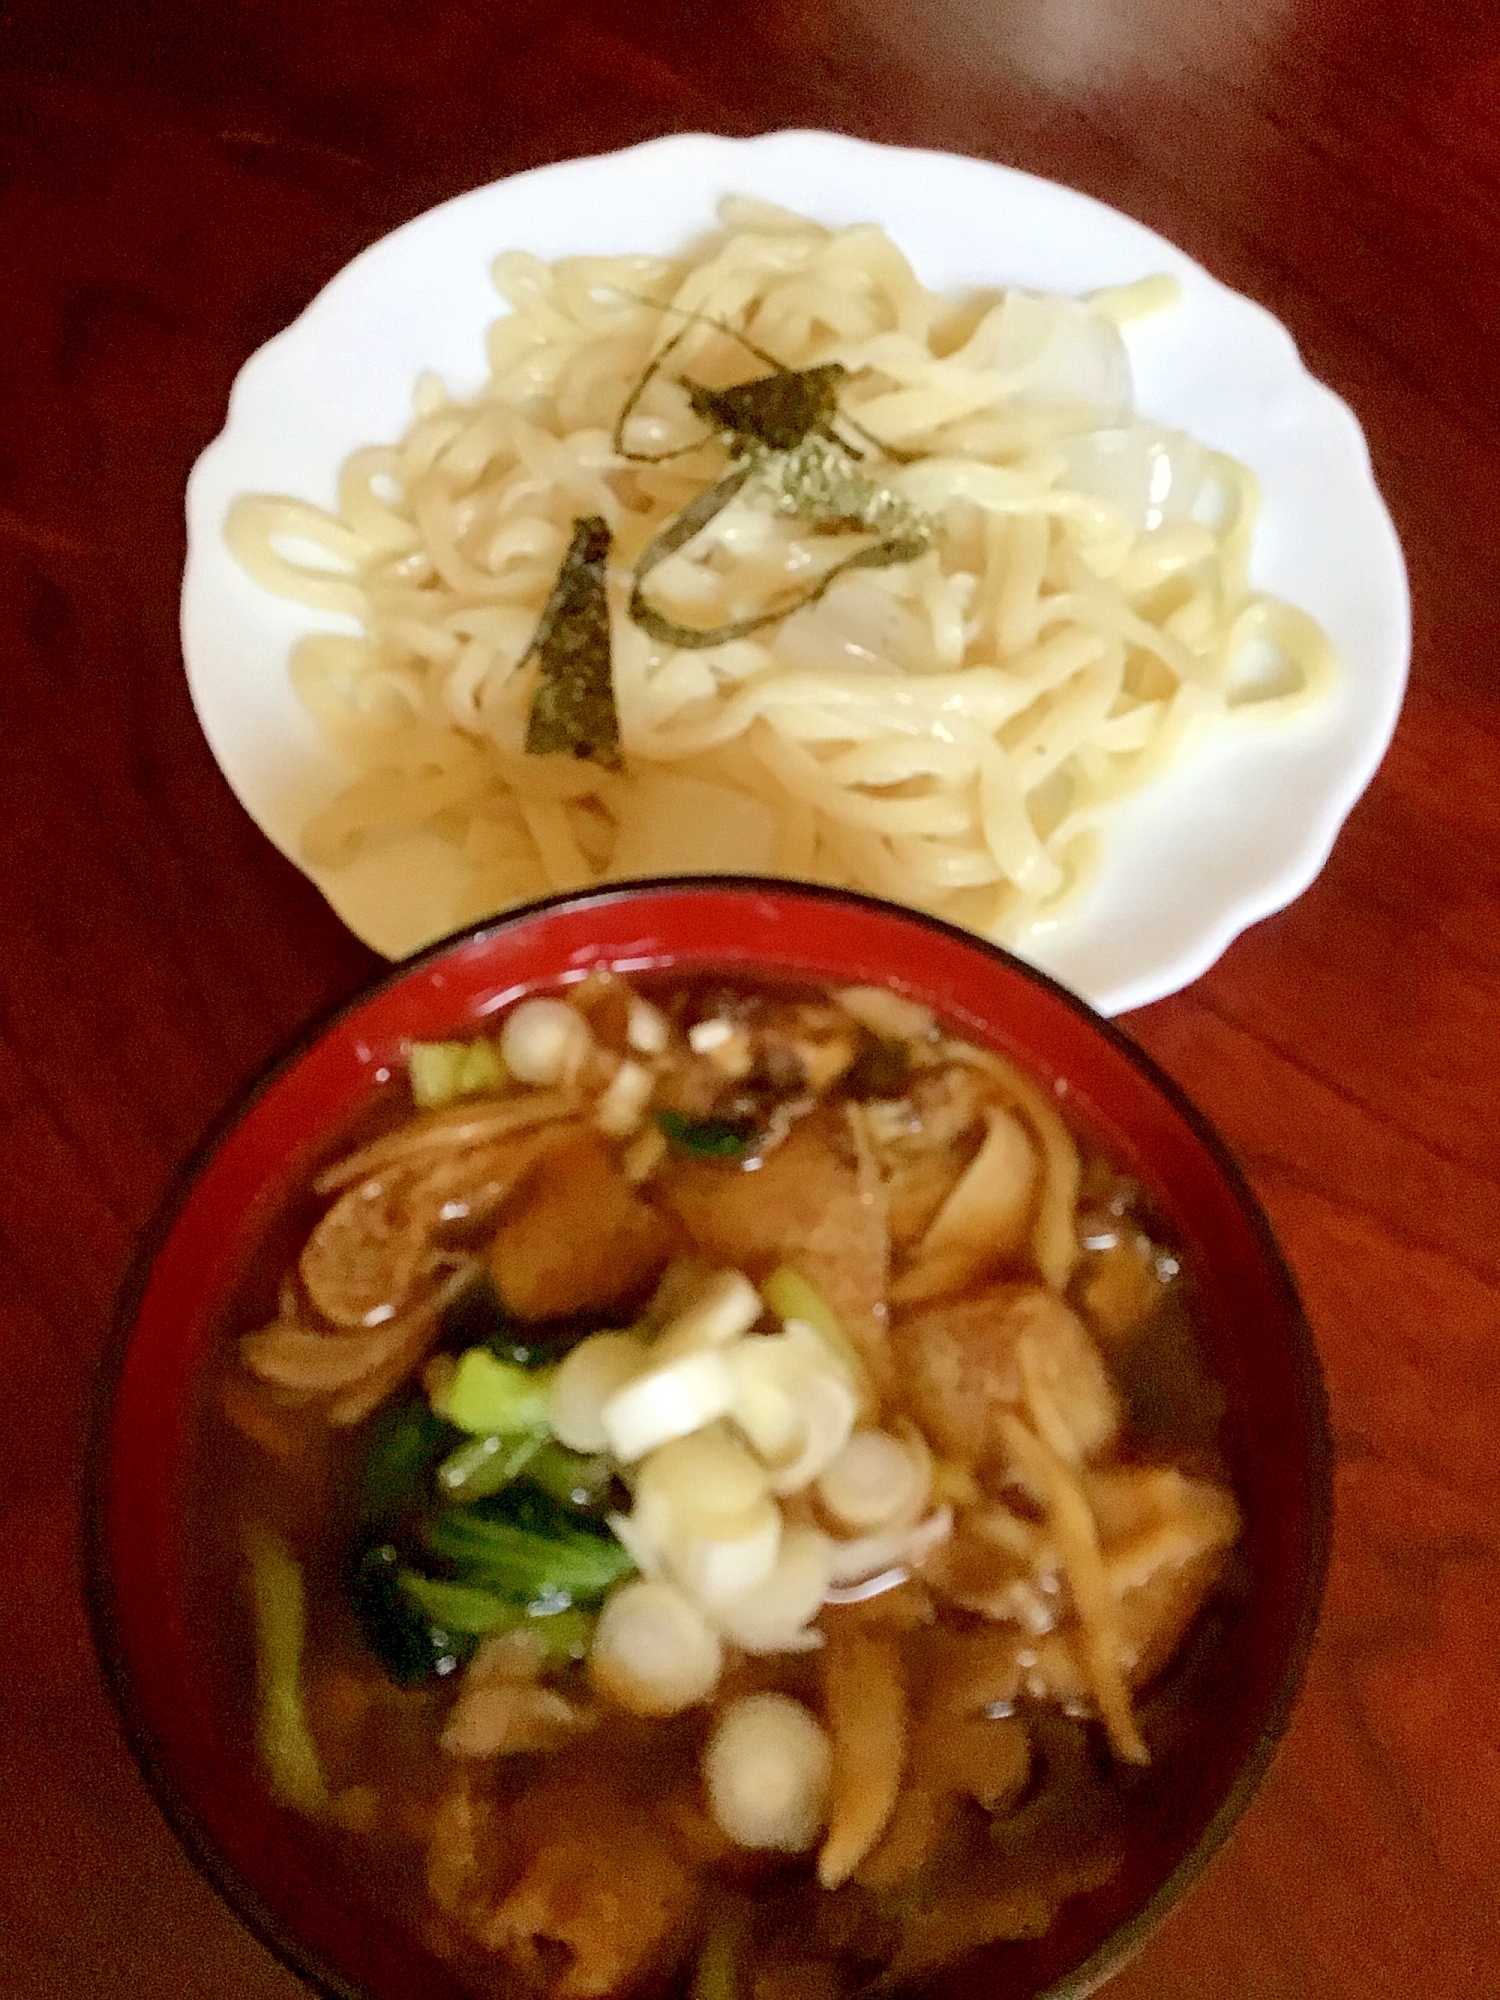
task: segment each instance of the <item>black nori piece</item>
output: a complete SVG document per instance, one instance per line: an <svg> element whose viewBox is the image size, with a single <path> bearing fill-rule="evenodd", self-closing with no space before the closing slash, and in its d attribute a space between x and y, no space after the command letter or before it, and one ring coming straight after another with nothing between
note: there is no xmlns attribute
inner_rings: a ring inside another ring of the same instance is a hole
<svg viewBox="0 0 1500 2000"><path fill-rule="evenodd" d="M732 433L730 451L737 457L757 443L773 451L793 450L815 431L825 431L838 409L838 393L848 371L837 362L795 370L777 366L775 373L725 388L713 389L682 379L694 412L722 432Z"/></svg>
<svg viewBox="0 0 1500 2000"><path fill-rule="evenodd" d="M611 540L608 524L598 515L576 520L573 537L527 653L539 659L540 675L528 718L525 748L529 754L565 754L592 760L613 771L622 767L619 726L613 691L609 615L604 574Z"/></svg>

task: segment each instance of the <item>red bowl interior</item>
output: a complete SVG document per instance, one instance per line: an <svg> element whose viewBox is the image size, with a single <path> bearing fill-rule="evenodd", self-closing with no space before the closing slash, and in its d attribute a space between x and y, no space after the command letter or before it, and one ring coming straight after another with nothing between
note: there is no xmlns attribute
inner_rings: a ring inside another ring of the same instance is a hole
<svg viewBox="0 0 1500 2000"><path fill-rule="evenodd" d="M457 1992L449 1976L317 1858L316 1835L269 1802L226 1730L212 1673L187 1616L183 1513L195 1389L250 1250L302 1166L360 1105L410 1041L472 1028L523 992L581 975L589 968L736 967L897 986L936 1007L965 1032L1022 1060L1147 1187L1201 1278L1213 1368L1229 1399L1223 1439L1245 1516L1250 1588L1212 1685L1217 1724L1148 1813L1124 1871L1108 1888L1069 1904L1046 1940L999 1948L947 1989L1016 1997L1087 1990L1141 1941L1220 1841L1255 1789L1287 1720L1316 1616L1326 1554L1329 1487L1327 1420L1315 1355L1293 1288L1261 1212L1208 1125L1125 1037L1035 972L949 928L858 897L792 887L710 882L639 886L532 907L400 967L279 1064L197 1158L128 1287L96 1428L90 1569L99 1645L137 1751L169 1819L234 1909L289 1963L323 1990L384 2000L432 2000Z"/></svg>

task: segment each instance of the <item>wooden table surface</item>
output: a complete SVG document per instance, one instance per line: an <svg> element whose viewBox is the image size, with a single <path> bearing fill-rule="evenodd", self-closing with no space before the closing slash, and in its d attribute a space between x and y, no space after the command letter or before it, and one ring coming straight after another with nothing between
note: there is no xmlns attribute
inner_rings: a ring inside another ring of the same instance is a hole
<svg viewBox="0 0 1500 2000"><path fill-rule="evenodd" d="M1328 1375L1337 1437L1337 1532L1326 1612L1300 1711L1270 1781L1224 1855L1112 1993L1122 2000L1493 2000L1500 1989L1500 878L1500 7L1468 0L766 0L762 7L446 0L416 6L275 0L16 0L0 21L0 1776L0 1992L9 2000L291 2000L297 1985L238 1929L173 1845L125 1751L91 1658L74 1551L79 1437L92 1366L130 1247L203 1124L295 1027L366 978L375 964L243 815L218 773L190 710L176 634L185 475L220 424L234 371L361 247L443 197L517 169L685 128L744 133L795 123L982 155L1073 184L1152 225L1284 320L1311 366L1357 410L1407 553L1417 619L1412 689L1392 751L1316 885L1187 991L1131 1018L1132 1031L1208 1110L1247 1164L1301 1281Z"/></svg>

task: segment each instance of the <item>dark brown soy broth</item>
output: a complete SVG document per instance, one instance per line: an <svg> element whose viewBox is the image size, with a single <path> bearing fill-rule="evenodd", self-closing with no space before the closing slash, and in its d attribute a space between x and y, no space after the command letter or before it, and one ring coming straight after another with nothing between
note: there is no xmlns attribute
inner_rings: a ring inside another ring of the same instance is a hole
<svg viewBox="0 0 1500 2000"><path fill-rule="evenodd" d="M276 1317L282 1285L324 1204L312 1191L316 1166L291 1187L256 1250L225 1319L223 1344L204 1377L186 1508L189 1595L229 1741L255 1759L255 1675L243 1556L243 1524L252 1518L276 1529L303 1567L308 1617L303 1680L310 1720L334 1792L373 1791L379 1804L365 1832L323 1826L311 1832L383 1922L393 1915L429 1935L477 1993L514 1991L513 1977L449 1934L428 1907L423 1837L453 1767L438 1745L449 1688L395 1689L366 1650L344 1594L345 1562L368 1426L333 1432L312 1411L275 1411L286 1451L268 1453L225 1415L223 1396L240 1377L235 1341ZM955 1953L980 1942L982 1901L1107 1883L1134 1841L1170 1844L1172 1767L1207 1723L1246 1579L1235 1563L1169 1671L1137 1703L1154 1761L1145 1773L1112 1764L1096 1724L1037 1707L1023 1711L1035 1743L1034 1775L1023 1799L999 1824L966 1801L928 1872L935 1884L955 1886L949 1943ZM809 1861L736 1854L706 1870L706 1920L733 1928L739 1950L776 1973L736 2000L837 2000L879 1976L911 1911L910 1892L883 1894L852 1886L831 1894L817 1889ZM698 1711L663 1725L618 1716L561 1752L508 1759L486 1775L497 1800L520 1818L535 1787L547 1800L546 1838L588 1834L625 1802L647 1818L665 1813L702 1835L697 1766L712 1718ZM1166 1285L1149 1325L1119 1352L1103 1351L1127 1407L1128 1458L1168 1459L1198 1476L1225 1477L1219 1433L1224 1402L1208 1371L1191 1272ZM765 1008L825 998L815 985L664 973L630 983L681 1028L718 1014L750 1024ZM1085 1133L1077 1132L1089 1207L1109 1211L1172 1255L1171 1232ZM740 1661L725 1678L724 1695L774 1688L816 1702L816 1656ZM399 1124L411 1109L404 1083L384 1087L320 1154L319 1167ZM909 1685L920 1689L931 1635L916 1631L901 1642ZM1023 1992L1033 1946L1002 1947L993 1991L1005 1993L1008 1952ZM688 1975L679 1970L648 1981L646 1998L680 1991ZM595 1025L601 1035L624 1034L605 995ZM982 1621L945 1607L942 1628L964 1630Z"/></svg>

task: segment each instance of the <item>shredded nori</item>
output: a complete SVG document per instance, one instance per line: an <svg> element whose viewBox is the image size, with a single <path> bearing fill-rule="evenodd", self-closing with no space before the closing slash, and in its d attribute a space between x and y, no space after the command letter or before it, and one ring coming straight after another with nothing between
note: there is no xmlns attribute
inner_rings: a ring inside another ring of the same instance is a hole
<svg viewBox="0 0 1500 2000"><path fill-rule="evenodd" d="M609 618L605 574L611 538L607 523L598 515L575 520L573 537L525 658L537 655L541 671L528 718L525 748L529 754L568 754L616 770L622 767L619 725L613 690Z"/></svg>
<svg viewBox="0 0 1500 2000"><path fill-rule="evenodd" d="M907 500L869 475L836 440L812 434L791 450L773 452L760 449L754 453L758 472L777 511L811 523L820 533L862 529L886 536L899 534L924 535L928 526Z"/></svg>
<svg viewBox="0 0 1500 2000"><path fill-rule="evenodd" d="M617 417L612 438L614 451L632 463L657 464L688 454L727 432L737 442L730 447L739 450L754 442L789 449L815 431L839 443L855 457L861 456L857 447L838 437L833 427L835 417L887 459L907 464L922 456L887 444L838 407L837 393L848 372L841 363L823 363L799 370L791 369L741 331L716 318L658 301L642 300L663 313L683 318L684 325L650 360L628 394ZM661 453L630 452L624 446L624 430L648 386L694 324L714 327L773 370L773 376L715 391L678 378L696 412L711 428L686 444Z"/></svg>
<svg viewBox="0 0 1500 2000"><path fill-rule="evenodd" d="M917 559L927 548L926 536L916 528L882 538L834 564L800 594L763 613L712 628L687 627L666 617L646 599L644 581L655 567L693 539L762 467L758 458L745 458L662 529L636 560L629 610L631 618L656 642L684 649L707 649L739 639L783 620L794 612L818 601L840 574L855 568L881 568Z"/></svg>
<svg viewBox="0 0 1500 2000"><path fill-rule="evenodd" d="M693 412L731 436L730 451L738 457L756 443L773 451L792 451L812 433L825 430L838 409L838 393L848 371L836 362L795 370L778 367L774 373L729 387L714 390L683 379Z"/></svg>
<svg viewBox="0 0 1500 2000"><path fill-rule="evenodd" d="M711 431L685 445L661 453L641 453L627 450L624 443L625 428L647 387L673 351L685 337L690 328L701 316L694 314L685 314L686 323L648 363L630 391L617 416L612 436L612 445L615 452L632 463L659 464L688 453L711 441Z"/></svg>
<svg viewBox="0 0 1500 2000"><path fill-rule="evenodd" d="M838 395L848 371L837 361L791 370L736 329L700 314L683 312L686 322L713 325L771 367L771 374L716 390L679 377L693 410L711 429L688 446L657 455L626 452L623 429L646 387L687 332L686 325L652 358L631 390L616 421L613 446L624 458L652 464L697 448L717 435L731 455L731 469L665 525L637 557L629 608L631 619L658 644L701 651L749 636L818 601L845 570L886 567L917 559L929 545L926 527L905 502L858 469L859 448L837 435ZM654 608L643 589L649 573L706 528L755 473L764 477L778 511L795 514L824 532L863 527L881 538L832 565L813 584L766 612L711 628L684 626ZM889 450L851 418L850 427L887 456L905 463L912 455Z"/></svg>

